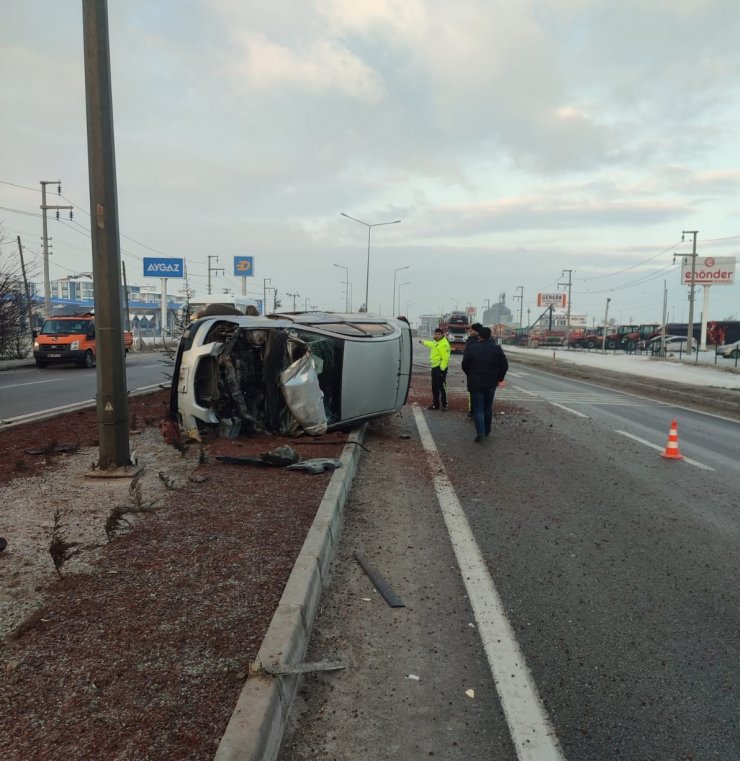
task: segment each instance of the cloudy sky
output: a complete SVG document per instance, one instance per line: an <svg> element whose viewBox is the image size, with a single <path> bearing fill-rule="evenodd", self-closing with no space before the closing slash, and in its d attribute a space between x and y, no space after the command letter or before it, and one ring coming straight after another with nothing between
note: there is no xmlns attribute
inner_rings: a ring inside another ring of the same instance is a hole
<svg viewBox="0 0 740 761"><path fill-rule="evenodd" d="M659 322L667 282L669 319L686 321L689 303L673 255L691 252L691 236L682 244L682 230L698 230L699 256L736 256L740 247L740 6L736 0L219 0L108 0L121 246L129 282L159 284L143 276L144 256L184 257L196 292L207 292L208 261L226 272L212 274L212 292L242 288L233 271L234 256L255 256L255 276L247 281L249 294L260 297L267 277L285 306L299 306L343 310L348 278L355 310L365 301L368 228L341 213L371 224L402 220L371 229L369 309L392 313L395 275L401 312L417 315L495 303L502 293L513 311L535 320L537 292L551 292L572 278L572 311L600 322L610 297L609 314L622 322ZM52 222L51 278L91 270L82 15L80 0L12 0L4 4L0 40L0 79L4 114L0 130L0 220L9 252L18 236L40 264L40 180L62 180L62 201L76 206L74 222ZM712 288L709 319L740 318L740 285Z"/></svg>

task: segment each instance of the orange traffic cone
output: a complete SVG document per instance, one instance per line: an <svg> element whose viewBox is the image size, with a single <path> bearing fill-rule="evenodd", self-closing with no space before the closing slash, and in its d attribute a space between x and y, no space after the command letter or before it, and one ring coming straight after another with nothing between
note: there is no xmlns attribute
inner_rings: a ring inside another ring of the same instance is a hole
<svg viewBox="0 0 740 761"><path fill-rule="evenodd" d="M683 455L679 452L678 441L677 422L675 418L672 422L665 451L661 456L668 459L676 459L680 460L684 459Z"/></svg>

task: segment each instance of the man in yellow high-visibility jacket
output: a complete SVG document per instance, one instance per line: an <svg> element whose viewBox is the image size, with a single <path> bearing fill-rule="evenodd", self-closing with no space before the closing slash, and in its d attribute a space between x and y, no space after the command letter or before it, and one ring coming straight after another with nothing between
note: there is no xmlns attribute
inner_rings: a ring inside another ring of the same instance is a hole
<svg viewBox="0 0 740 761"><path fill-rule="evenodd" d="M434 332L433 340L422 340L421 342L430 349L430 358L433 402L427 409L437 409L447 410L448 406L446 387L446 378L451 351L450 345L442 330L438 328Z"/></svg>

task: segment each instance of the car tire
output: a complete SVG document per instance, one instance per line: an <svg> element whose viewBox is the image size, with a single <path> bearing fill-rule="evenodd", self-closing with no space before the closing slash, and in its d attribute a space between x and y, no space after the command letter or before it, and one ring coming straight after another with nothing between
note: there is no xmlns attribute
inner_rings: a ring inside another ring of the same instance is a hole
<svg viewBox="0 0 740 761"><path fill-rule="evenodd" d="M729 354L729 358L736 359L740 358L740 349L735 349Z"/></svg>
<svg viewBox="0 0 740 761"><path fill-rule="evenodd" d="M95 366L95 356L91 350L87 350L82 361L80 362L79 366L85 368L91 368Z"/></svg>
<svg viewBox="0 0 740 761"><path fill-rule="evenodd" d="M609 340L606 344L606 348L613 350L617 348L617 342L613 340Z"/></svg>

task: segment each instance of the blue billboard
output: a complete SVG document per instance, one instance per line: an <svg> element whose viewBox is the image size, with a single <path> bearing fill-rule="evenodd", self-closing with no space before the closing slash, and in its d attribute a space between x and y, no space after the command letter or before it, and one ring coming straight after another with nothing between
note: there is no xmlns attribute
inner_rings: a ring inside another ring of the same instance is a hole
<svg viewBox="0 0 740 761"><path fill-rule="evenodd" d="M243 277L254 276L254 256L234 256L234 276L239 277Z"/></svg>
<svg viewBox="0 0 740 761"><path fill-rule="evenodd" d="M184 259L164 257L160 258L145 257L143 261L144 265L144 277L173 278L184 278Z"/></svg>

